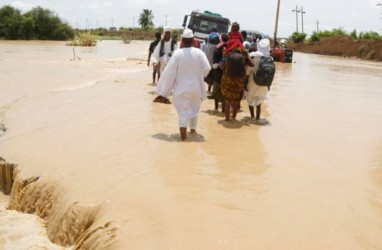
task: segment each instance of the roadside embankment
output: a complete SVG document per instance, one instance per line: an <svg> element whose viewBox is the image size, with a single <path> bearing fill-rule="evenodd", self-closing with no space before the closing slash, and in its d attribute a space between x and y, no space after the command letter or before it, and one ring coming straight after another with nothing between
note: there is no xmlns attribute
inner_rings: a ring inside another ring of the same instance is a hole
<svg viewBox="0 0 382 250"><path fill-rule="evenodd" d="M338 56L353 58L357 58L367 60L378 61L382 61L382 40L360 40L354 39L349 36L336 36L332 37L324 38L319 42L315 43L310 43L290 44L287 46L295 51L307 53L316 54Z"/></svg>

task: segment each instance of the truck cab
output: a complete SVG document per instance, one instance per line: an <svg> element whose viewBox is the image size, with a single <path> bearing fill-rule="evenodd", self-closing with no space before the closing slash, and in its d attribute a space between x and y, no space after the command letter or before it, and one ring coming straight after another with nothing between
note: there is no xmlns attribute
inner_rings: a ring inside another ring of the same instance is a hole
<svg viewBox="0 0 382 250"><path fill-rule="evenodd" d="M212 31L212 29L216 28L218 33L228 33L231 24L229 19L223 17L219 14L214 13L207 11L203 12L193 11L190 15L186 15L184 18L183 27L193 30L195 37L201 41L206 41L209 35Z"/></svg>

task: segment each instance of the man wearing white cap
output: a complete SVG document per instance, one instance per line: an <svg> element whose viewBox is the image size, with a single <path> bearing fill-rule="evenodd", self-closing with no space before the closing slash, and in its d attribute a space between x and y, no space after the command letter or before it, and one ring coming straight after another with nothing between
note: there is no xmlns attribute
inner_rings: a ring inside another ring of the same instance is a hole
<svg viewBox="0 0 382 250"><path fill-rule="evenodd" d="M257 47L257 51L249 53L249 56L252 61L254 65L253 67L247 67L246 74L248 78L248 83L246 89L247 90L246 97L248 103L251 116L252 120L255 120L258 124L262 125L268 123L265 119L260 119L261 109L261 104L266 98L266 96L269 90L268 86L260 86L255 83L254 78L254 73L256 73L258 69L261 57L270 57L270 43L269 39L264 38L259 41ZM256 107L256 119L254 112L254 107Z"/></svg>
<svg viewBox="0 0 382 250"><path fill-rule="evenodd" d="M176 41L174 41L171 37L171 28L170 26L166 26L165 28L164 26L164 33L163 38L159 44L156 47L153 54L153 63L160 63L160 74L163 72L172 54L172 53L176 48Z"/></svg>
<svg viewBox="0 0 382 250"><path fill-rule="evenodd" d="M187 138L187 127L189 127L191 134L196 134L197 123L198 115L202 101L206 99L206 89L204 80L211 68L206 56L200 49L192 47L192 44L194 36L192 30L188 29L185 29L182 35L182 41L184 44L184 48L175 51L172 56L157 85L157 93L161 96L168 97L171 91L174 90L173 95L173 102L179 117L180 134L183 141Z"/></svg>

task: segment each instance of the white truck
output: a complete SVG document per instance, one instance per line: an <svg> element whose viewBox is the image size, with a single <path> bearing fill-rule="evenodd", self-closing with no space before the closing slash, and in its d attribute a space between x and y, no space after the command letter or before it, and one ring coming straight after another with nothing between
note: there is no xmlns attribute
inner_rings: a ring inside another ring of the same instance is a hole
<svg viewBox="0 0 382 250"><path fill-rule="evenodd" d="M198 12L200 11L194 11L189 15L185 15L183 23L183 27L186 28L186 27L194 31L194 36L201 41L205 41L214 28L220 33L228 33L231 24L229 19L221 16L220 14L209 12L211 11Z"/></svg>

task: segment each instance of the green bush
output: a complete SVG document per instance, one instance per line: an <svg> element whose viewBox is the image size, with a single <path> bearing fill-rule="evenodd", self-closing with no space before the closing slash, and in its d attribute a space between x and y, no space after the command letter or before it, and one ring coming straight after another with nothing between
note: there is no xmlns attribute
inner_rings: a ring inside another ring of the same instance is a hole
<svg viewBox="0 0 382 250"><path fill-rule="evenodd" d="M99 39L99 37L90 33L91 32L83 32L85 33L80 33L75 36L74 40L70 43L67 45L74 46L96 46L97 42Z"/></svg>
<svg viewBox="0 0 382 250"><path fill-rule="evenodd" d="M367 39L378 40L382 40L382 36L378 33L376 32L372 32L372 31L370 32L361 32L359 35L359 39Z"/></svg>
<svg viewBox="0 0 382 250"><path fill-rule="evenodd" d="M361 32L359 33L355 30L354 30L348 34L348 33L341 28L337 28L339 29L334 29L331 31L326 31L328 30L317 32L313 32L309 39L310 42L318 42L323 38L335 36L349 36L353 38L354 39L364 40L365 39L382 40L382 36L376 32Z"/></svg>
<svg viewBox="0 0 382 250"><path fill-rule="evenodd" d="M330 33L332 34L329 36L346 36L348 35L346 31L342 28L337 28L339 29L333 29Z"/></svg>
<svg viewBox="0 0 382 250"><path fill-rule="evenodd" d="M303 43L307 35L308 34L302 33L294 32L290 38L288 39L291 40L294 42L292 43Z"/></svg>
<svg viewBox="0 0 382 250"><path fill-rule="evenodd" d="M310 38L311 41L314 42L318 42L323 38L335 36L340 36L347 35L345 31L342 30L344 29L338 28L340 29L335 29L331 31L326 30L318 32L314 32Z"/></svg>
<svg viewBox="0 0 382 250"><path fill-rule="evenodd" d="M320 35L321 34L317 32L313 32L309 40L311 42L319 42L321 38Z"/></svg>
<svg viewBox="0 0 382 250"><path fill-rule="evenodd" d="M358 37L357 31L355 30L354 30L349 34L353 39L357 39Z"/></svg>

